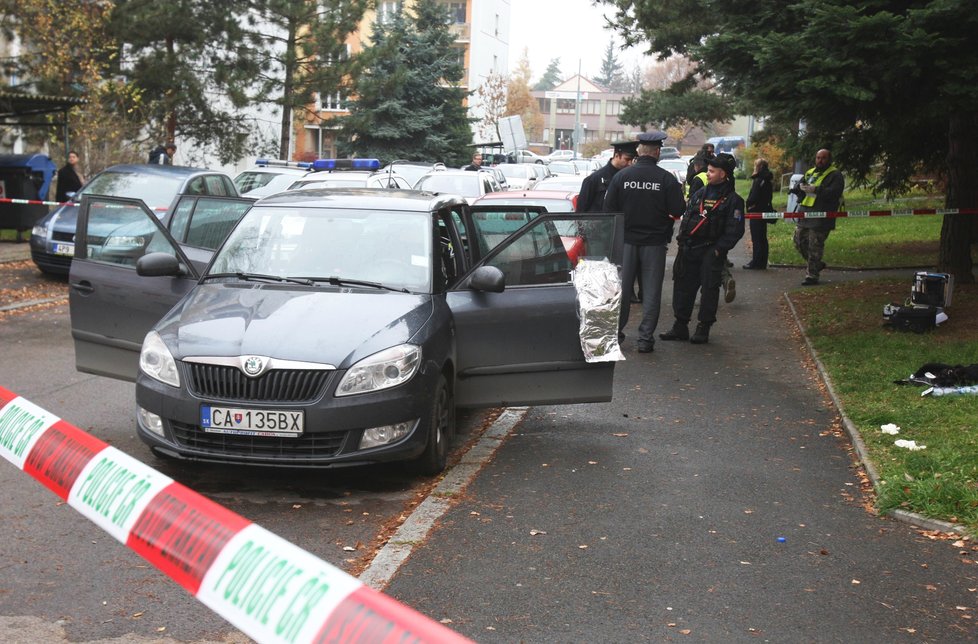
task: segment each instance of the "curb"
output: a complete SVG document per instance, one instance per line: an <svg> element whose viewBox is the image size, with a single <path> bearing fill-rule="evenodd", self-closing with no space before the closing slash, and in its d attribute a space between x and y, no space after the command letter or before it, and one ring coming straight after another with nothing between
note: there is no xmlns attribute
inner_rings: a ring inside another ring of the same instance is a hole
<svg viewBox="0 0 978 644"><path fill-rule="evenodd" d="M869 456L868 450L858 429L845 413L841 400L836 393L828 373L813 346L788 292L784 292L784 296L796 324L803 337L808 350L835 406L841 418L862 466L873 485L874 491L878 491L880 486L880 478ZM888 511L884 515L919 528L959 534L975 537L965 526L927 517L904 510L897 509Z"/></svg>

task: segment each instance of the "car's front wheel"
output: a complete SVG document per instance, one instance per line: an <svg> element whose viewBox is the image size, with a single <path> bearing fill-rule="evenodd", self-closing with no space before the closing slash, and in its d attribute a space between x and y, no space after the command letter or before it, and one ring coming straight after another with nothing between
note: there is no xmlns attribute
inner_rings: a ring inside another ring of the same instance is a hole
<svg viewBox="0 0 978 644"><path fill-rule="evenodd" d="M416 459L410 462L410 467L413 472L423 475L434 475L443 471L446 467L449 444L455 432L455 409L454 398L444 375L440 375L437 383L429 423L427 441L424 452Z"/></svg>

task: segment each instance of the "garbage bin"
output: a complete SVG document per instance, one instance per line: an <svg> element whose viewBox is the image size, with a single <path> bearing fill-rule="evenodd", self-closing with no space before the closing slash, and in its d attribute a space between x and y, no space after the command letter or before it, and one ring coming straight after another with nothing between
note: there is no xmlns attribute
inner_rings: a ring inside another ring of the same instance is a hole
<svg viewBox="0 0 978 644"><path fill-rule="evenodd" d="M36 200L46 201L56 172L56 165L47 155L35 154L31 155L0 155L0 198ZM31 204L14 204L0 201L0 229L14 229L18 232L31 229L37 220L48 213L48 206Z"/></svg>

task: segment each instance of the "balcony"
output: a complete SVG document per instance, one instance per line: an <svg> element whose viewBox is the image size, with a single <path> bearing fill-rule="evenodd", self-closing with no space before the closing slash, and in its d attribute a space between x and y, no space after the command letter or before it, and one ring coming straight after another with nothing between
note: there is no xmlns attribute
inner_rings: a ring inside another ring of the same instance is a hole
<svg viewBox="0 0 978 644"><path fill-rule="evenodd" d="M469 43L471 39L471 27L470 23L456 23L451 25L450 26L450 31L454 37L456 43Z"/></svg>

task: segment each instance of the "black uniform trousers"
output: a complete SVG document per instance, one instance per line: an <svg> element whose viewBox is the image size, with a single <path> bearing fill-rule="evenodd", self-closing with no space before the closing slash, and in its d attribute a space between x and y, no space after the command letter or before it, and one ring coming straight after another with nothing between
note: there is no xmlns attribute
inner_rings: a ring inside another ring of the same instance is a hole
<svg viewBox="0 0 978 644"><path fill-rule="evenodd" d="M673 270L674 287L673 292L673 307L676 320L687 324L691 319L698 291L702 290L698 315L698 321L711 326L716 320L723 269L726 261L726 253L721 253L719 257L715 254L715 244L692 248L682 248L677 256Z"/></svg>

